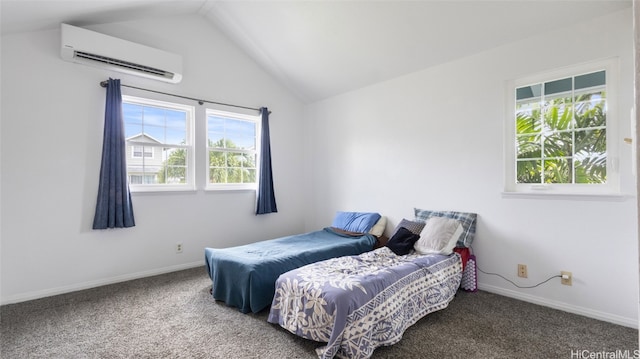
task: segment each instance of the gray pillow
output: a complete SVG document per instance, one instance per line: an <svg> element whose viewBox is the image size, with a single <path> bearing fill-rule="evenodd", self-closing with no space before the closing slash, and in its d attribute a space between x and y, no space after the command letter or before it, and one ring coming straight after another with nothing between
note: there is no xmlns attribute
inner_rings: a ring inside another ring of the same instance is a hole
<svg viewBox="0 0 640 359"><path fill-rule="evenodd" d="M403 227L407 229L413 233L419 235L423 229L426 223L423 221L411 221L403 218L398 224L395 228L391 236L395 235L398 230Z"/></svg>

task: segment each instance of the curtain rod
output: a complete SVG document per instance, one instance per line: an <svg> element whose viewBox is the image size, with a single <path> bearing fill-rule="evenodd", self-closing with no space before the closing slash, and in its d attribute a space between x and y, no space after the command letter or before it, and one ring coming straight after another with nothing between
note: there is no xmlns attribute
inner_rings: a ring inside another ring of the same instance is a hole
<svg viewBox="0 0 640 359"><path fill-rule="evenodd" d="M238 108L253 110L260 112L262 110L259 108L255 108L237 105L230 104L207 100L198 99L190 97L153 90L138 87L122 84L119 86L131 88L144 91L165 95L186 99L196 101L202 106L205 102L209 103ZM105 88L109 85L107 80L100 82L100 86Z"/></svg>

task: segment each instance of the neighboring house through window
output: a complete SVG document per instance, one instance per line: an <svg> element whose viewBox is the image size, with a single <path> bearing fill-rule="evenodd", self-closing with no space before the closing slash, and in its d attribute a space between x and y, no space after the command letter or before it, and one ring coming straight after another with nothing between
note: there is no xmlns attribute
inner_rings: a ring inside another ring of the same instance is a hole
<svg viewBox="0 0 640 359"><path fill-rule="evenodd" d="M123 96L123 110L127 151L127 172L132 191L193 189L195 184L194 179L194 149L192 132L194 125L194 107L190 106L127 96Z"/></svg>
<svg viewBox="0 0 640 359"><path fill-rule="evenodd" d="M200 187L209 190L223 190L256 189L257 185L261 126L260 116L218 110L209 108L197 112L193 106L128 96L123 96L123 110L127 151L127 173L132 191L193 190ZM205 142L196 142L194 133L207 133L201 137ZM200 159L196 162L196 155L200 158L206 158L206 162Z"/></svg>

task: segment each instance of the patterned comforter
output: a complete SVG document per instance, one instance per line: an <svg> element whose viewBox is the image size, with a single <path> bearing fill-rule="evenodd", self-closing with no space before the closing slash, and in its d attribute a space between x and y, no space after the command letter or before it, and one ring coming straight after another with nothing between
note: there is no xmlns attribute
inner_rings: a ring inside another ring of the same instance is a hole
<svg viewBox="0 0 640 359"><path fill-rule="evenodd" d="M304 266L281 275L276 282L276 291L268 318L269 322L278 324L298 336L328 344L316 350L319 358L345 357L350 358L369 358L377 347L391 345L399 341L406 329L427 314L445 308L453 298L460 284L462 273L461 257L455 253L449 256L411 254L399 257L385 246L376 250L359 255L336 258Z"/></svg>

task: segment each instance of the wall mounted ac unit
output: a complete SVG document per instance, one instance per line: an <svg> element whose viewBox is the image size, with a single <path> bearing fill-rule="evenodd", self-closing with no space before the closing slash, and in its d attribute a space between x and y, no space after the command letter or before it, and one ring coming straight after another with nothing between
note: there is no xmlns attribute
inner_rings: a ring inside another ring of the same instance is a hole
<svg viewBox="0 0 640 359"><path fill-rule="evenodd" d="M61 23L61 57L67 61L93 66L172 83L179 83L182 78L182 57L168 52L85 29Z"/></svg>

